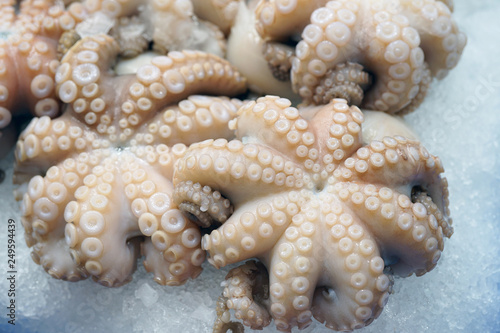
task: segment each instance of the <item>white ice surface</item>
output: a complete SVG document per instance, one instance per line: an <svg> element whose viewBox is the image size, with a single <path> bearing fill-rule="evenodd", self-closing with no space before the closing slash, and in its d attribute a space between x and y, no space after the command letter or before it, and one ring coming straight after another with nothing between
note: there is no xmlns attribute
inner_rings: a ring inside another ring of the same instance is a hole
<svg viewBox="0 0 500 333"><path fill-rule="evenodd" d="M450 189L451 210L454 221L455 233L446 243L443 255L436 269L422 277L416 278L396 279L395 290L381 316L370 326L357 332L363 333L372 332L500 332L500 192L500 0L471 1L456 0L454 15L461 29L467 33L469 41L459 65L442 81L434 82L425 103L415 112L406 118L432 153L440 156L445 167ZM54 280L32 261L24 241L17 204L11 197L12 185L8 182L12 175L13 154L0 162L0 168L7 170L6 180L0 187L0 332L171 332L210 332L215 313L215 302L221 291L219 285L229 268L218 271L206 265L203 275L181 287L163 287L155 284L142 267L134 274L134 280L126 286L116 289L108 289L90 281L71 283ZM16 251L17 276L16 285L16 327L7 324L7 222L10 217L17 222ZM331 332L317 323L303 332Z"/></svg>

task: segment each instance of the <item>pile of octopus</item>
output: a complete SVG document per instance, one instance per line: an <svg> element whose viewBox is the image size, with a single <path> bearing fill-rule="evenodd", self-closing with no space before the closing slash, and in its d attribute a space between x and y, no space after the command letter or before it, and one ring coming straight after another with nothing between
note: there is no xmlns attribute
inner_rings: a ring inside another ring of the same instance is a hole
<svg viewBox="0 0 500 333"><path fill-rule="evenodd" d="M467 40L452 17L453 0L139 0L88 0L63 2L52 0L0 1L0 159L15 145L16 164L12 181L19 186L13 194L19 202L26 244L32 248L32 257L52 278L76 282L90 277L102 286L119 287L130 281L139 258L158 284L176 286L199 276L205 259L216 268L240 262L226 277L218 303L213 332L243 331L245 325L258 330L272 324L280 331L305 328L315 320L336 331L349 331L368 325L379 316L391 292L395 276L422 275L436 267L444 247L444 239L453 235L446 180L440 159L428 152L400 116L417 111L434 78L441 79L457 64Z"/></svg>

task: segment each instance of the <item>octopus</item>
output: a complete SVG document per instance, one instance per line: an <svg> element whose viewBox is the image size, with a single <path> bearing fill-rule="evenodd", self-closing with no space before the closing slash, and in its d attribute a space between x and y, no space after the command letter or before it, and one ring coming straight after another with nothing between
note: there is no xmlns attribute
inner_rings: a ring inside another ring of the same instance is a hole
<svg viewBox="0 0 500 333"><path fill-rule="evenodd" d="M43 116L56 117L60 112L60 104L55 95L55 89L54 76L59 64L57 57L57 42L63 32L73 28L87 14L80 3L73 3L66 9L52 0L44 1L26 0L21 2L18 15L15 9L16 0L1 0L0 5L0 136L2 143L0 150L0 159L14 146L19 125L11 123L14 117L30 113L37 116Z"/></svg>
<svg viewBox="0 0 500 333"><path fill-rule="evenodd" d="M144 265L149 272L153 272L155 281L163 285L178 285L200 274L205 253L200 247L201 234L198 227L181 213L172 200L173 186L171 181L174 163L186 152L186 145L212 137L229 138L233 136L227 125L242 104L240 100L215 95L236 95L246 90L246 81L228 62L214 55L198 51L171 52L166 56L153 57L150 63L137 68L135 74L116 75L111 67L119 52L119 44L109 35L83 37L66 53L55 75L56 93L66 106L63 115L53 120L46 116L33 119L20 137L16 147L15 183L24 185L21 208L26 244L33 248L32 259L56 279L76 281L90 277L104 286L120 286L130 281L139 255L145 255Z"/></svg>
<svg viewBox="0 0 500 333"><path fill-rule="evenodd" d="M390 113L407 113L413 111L423 100L433 77L442 79L457 65L466 43L466 36L458 28L451 15L452 1L422 0L391 0L377 1L366 0L314 1L298 0L290 1L268 0L260 1L255 11L257 21L256 28L262 39L268 43L282 43L288 40L296 41L294 56L290 57L291 66L279 67L278 74L289 67L292 89L303 99L303 105L315 104L320 105L326 104L333 98L345 98L352 104ZM283 52L266 51L268 59L283 64Z"/></svg>
<svg viewBox="0 0 500 333"><path fill-rule="evenodd" d="M205 230L201 243L209 255L209 262L217 268L254 258L259 261L250 261L230 271L224 283L223 301L218 303L218 329L230 320L229 308L234 310L236 318L253 329L263 329L273 320L279 331L291 331L292 327L305 328L315 319L334 330L346 331L364 327L377 318L388 300L393 276L422 275L436 267L444 246L444 238L453 235L452 221L449 216L447 183L441 161L426 150L420 142L412 137L411 130L395 121L388 125L389 115L367 115L373 128L363 126L364 115L357 106L349 106L346 100L335 99L323 106L294 108L289 100L275 96L267 96L244 104L230 125L236 134L236 140L212 139L193 144L177 162L173 175L174 201L191 219Z"/></svg>

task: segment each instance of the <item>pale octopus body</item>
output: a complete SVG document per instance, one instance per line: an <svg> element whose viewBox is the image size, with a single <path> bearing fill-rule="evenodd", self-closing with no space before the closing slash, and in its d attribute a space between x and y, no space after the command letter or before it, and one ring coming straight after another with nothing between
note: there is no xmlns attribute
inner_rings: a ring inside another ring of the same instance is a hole
<svg viewBox="0 0 500 333"><path fill-rule="evenodd" d="M399 136L383 136L384 130L371 131L369 143L363 139L362 130L363 115L357 107L349 107L345 100L334 100L327 105L299 112L287 99L269 96L244 105L231 125L236 131L237 140L210 140L192 145L178 162L174 175L175 194L174 201L194 216L200 215L203 221L212 221L213 226L222 225L202 238L202 246L210 255L209 261L217 268L251 258L258 258L263 264L247 264L228 273L224 294L227 308L235 310L236 318L254 329L263 329L273 318L278 330L289 331L295 326L303 328L310 324L313 317L334 330L351 330L365 326L378 316L388 299L392 279L384 272L407 276L413 274L422 275L435 267L443 249L443 238L451 235L453 231L449 217L447 185L439 159L429 154L419 142ZM224 314L223 319L228 322L229 316ZM199 212L192 213L198 205Z"/></svg>
<svg viewBox="0 0 500 333"><path fill-rule="evenodd" d="M419 0L358 0L350 1L262 0L256 8L257 28L262 38L269 43L301 37L295 49L295 56L291 58L291 81L293 89L303 100L304 104L325 104L335 97L346 98L353 104L376 110L392 113L410 112L422 102L432 77L443 78L457 64L466 43L466 36L459 31L448 6L451 1Z"/></svg>
<svg viewBox="0 0 500 333"><path fill-rule="evenodd" d="M20 11L17 15L14 7L15 1L2 0L0 4L0 138L2 142L0 149L0 159L12 147L14 142L4 131L13 132L17 130L11 125L12 117L19 115L32 113L37 116L46 116L53 117L58 115L60 111L60 104L55 95L55 87L54 76L59 64L57 57L57 42L63 32L73 28L86 14L82 5L77 3L71 5L66 9L52 1L43 1L29 0L20 2Z"/></svg>
<svg viewBox="0 0 500 333"><path fill-rule="evenodd" d="M56 74L57 92L62 101L69 104L63 116L51 121L48 117L35 118L23 133L17 144L15 182L22 183L29 181L22 203L22 218L27 244L33 247L32 258L54 277L74 281L91 276L102 285L117 286L130 281L142 245L146 269L154 272L157 283L172 285L180 284L200 273L205 254L200 248L200 233L196 225L186 219L171 201L173 187L171 180L174 162L181 156L190 143L212 137L232 137L226 123L234 117L241 102L224 97L193 96L198 92L232 95L245 91L245 81L227 62L213 55L200 52L172 52L167 56L154 57L150 64L140 67L135 75L117 76L109 70L119 51L119 46L111 37L99 35L82 39L66 54Z"/></svg>

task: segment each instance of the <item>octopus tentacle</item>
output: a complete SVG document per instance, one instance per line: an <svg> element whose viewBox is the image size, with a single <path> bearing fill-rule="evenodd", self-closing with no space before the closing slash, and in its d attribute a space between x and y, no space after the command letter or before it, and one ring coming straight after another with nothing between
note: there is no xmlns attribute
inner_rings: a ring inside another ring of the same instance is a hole
<svg viewBox="0 0 500 333"><path fill-rule="evenodd" d="M59 102L56 101L54 90L54 77L58 64L55 48L55 42L46 38L36 36L30 33L20 35L10 35L7 40L0 40L0 107L4 110L9 110L12 115L19 114L25 108L29 108L35 114L39 116L46 115L52 117L56 116L59 112Z"/></svg>
<svg viewBox="0 0 500 333"><path fill-rule="evenodd" d="M56 78L58 96L65 103L71 103L72 110L80 116L89 127L93 128L98 126L104 120L101 114L113 101L109 93L107 95L105 90L112 90L103 83L113 75L107 70L118 54L119 48L118 44L111 37L104 35L98 35L91 37L86 37L78 41L68 52L63 59L61 65L57 71Z"/></svg>
<svg viewBox="0 0 500 333"><path fill-rule="evenodd" d="M202 186L198 183L193 184L193 181L188 181L177 184L174 195L174 202L178 205L179 209L191 217L194 222L203 228L208 228L215 224L216 226L220 226L222 224L232 215L233 209L230 202L221 195L218 191L214 191L208 186Z"/></svg>
<svg viewBox="0 0 500 333"><path fill-rule="evenodd" d="M141 251L146 257L144 264L147 270L154 273L156 281L161 284L178 285L199 275L205 254L201 249L201 235L196 225L184 217L171 200L173 189L171 182L174 162L185 154L186 146L178 142L207 139L220 129L230 138L227 122L235 115L240 100L194 96L173 107L177 113L168 108L160 112L161 108L202 90L217 93L237 93L245 89L244 79L225 61L214 56L196 52L171 53L169 57L153 58L152 63L138 68L136 74L117 76L108 69L119 51L117 43L109 36L97 35L82 38L65 54L56 76L58 93L65 102L71 103L63 116L56 120L43 117L32 121L21 137L17 145L16 183L24 182L35 174L42 174L55 161L76 159L81 162L76 167L82 179L82 184L68 201L61 204L55 213L57 221L46 240L29 239L29 244L42 256L44 266L50 273L66 263L57 263L58 257L48 258L42 250L57 246L59 251L71 255L75 266L81 273L78 278L92 276L95 281L107 286L119 286L129 281ZM173 133L155 138L153 134L166 124L172 125ZM33 233L35 223L49 223L40 218L33 221L26 219L25 226L28 233ZM62 245L63 229L65 230L67 246ZM67 278L68 274L52 273L56 277ZM195 124L196 128L186 126L186 119ZM183 80L182 89L177 85L179 77ZM205 133L199 129L211 126ZM141 118L132 112L142 112Z"/></svg>
<svg viewBox="0 0 500 333"><path fill-rule="evenodd" d="M261 329L270 324L271 318L267 309L269 294L269 288L268 284L269 278L266 268L260 263L252 260L230 271L222 284L224 286L223 299L225 309L219 317L222 322L228 324L229 322L229 316L228 309L233 309L235 312L235 317L243 321L246 326L250 326L253 329ZM218 329L214 326L214 332Z"/></svg>
<svg viewBox="0 0 500 333"><path fill-rule="evenodd" d="M67 103L72 103L73 110L83 118L88 126L96 127L99 133L111 133L110 139L124 141L132 134L132 130L162 107L173 103L200 91L216 94L223 91L228 95L236 94L245 90L245 80L232 68L228 62L213 55L195 51L172 52L167 56L154 57L150 64L139 68L136 75L114 76L107 71L119 48L111 37L103 35L82 38L64 58L56 78L60 98ZM103 83L110 80L118 82L127 90L126 96L116 96L110 92L111 86ZM101 112L109 105L120 105L121 111L117 120L111 112L100 117ZM112 134L117 131L116 127L127 128L119 137Z"/></svg>
<svg viewBox="0 0 500 333"><path fill-rule="evenodd" d="M47 170L45 177L35 176L29 182L27 191L24 195L21 207L22 223L25 229L25 239L28 246L33 247L32 258L37 264L41 264L48 273L55 278L72 281L76 281L87 278L88 274L74 263L64 241L65 233L65 222L62 210L74 198L73 194L82 183L90 168L87 163L68 158L62 163Z"/></svg>
<svg viewBox="0 0 500 333"><path fill-rule="evenodd" d="M318 286L315 291L312 306L313 315L320 322L325 323L326 327L340 331L346 331L361 328L371 323L380 314L388 299L390 283L389 278L383 274L384 268L384 262L379 253L374 240L362 225L359 220L347 211L338 216L338 222L331 227L331 246L327 250L330 255L343 260L332 261L325 268L325 272L318 282Z"/></svg>
<svg viewBox="0 0 500 333"><path fill-rule="evenodd" d="M244 139L251 134L252 141L272 147L278 152L289 150L295 151L294 155L287 157L298 164L303 165L304 170L313 174L313 179L317 180L320 176L325 180L338 164L342 160L356 150L361 144L360 134L362 129L359 125L364 118L358 108L348 108L344 100L332 100L328 105L301 110L300 114L296 108L292 107L289 100L272 96L260 97L256 102L249 102L240 109L238 118L230 125L236 129L236 134L238 138ZM315 119L308 122L309 117ZM324 155L322 159L318 157Z"/></svg>
<svg viewBox="0 0 500 333"><path fill-rule="evenodd" d="M328 103L335 98L341 98L347 100L348 103L352 105L360 105L364 96L364 89L370 82L370 76L364 71L362 66L358 64L347 62L348 63L336 65L333 69L329 69L317 87L316 87L313 99L315 104L319 105Z"/></svg>
<svg viewBox="0 0 500 333"><path fill-rule="evenodd" d="M280 81L289 81L290 79L291 59L294 53L293 49L291 47L281 44L269 42L264 44L264 58L268 63L268 65L274 77Z"/></svg>
<svg viewBox="0 0 500 333"><path fill-rule="evenodd" d="M292 327L297 326L301 329L305 328L311 323L312 317L311 309L316 282L320 276L322 268L317 258L317 254L313 249L313 242L318 235L316 221L310 221L307 216L312 214L304 206L300 213L292 217L292 223L276 244L272 252L273 254L269 264L272 268L269 272L270 296L270 304L269 309L277 327L281 331L290 331Z"/></svg>
<svg viewBox="0 0 500 333"><path fill-rule="evenodd" d="M291 79L294 90L303 98L305 104L326 102L330 95L334 97L344 97L352 95L353 100L364 107L393 113L402 112L407 113L414 109L423 99L431 78L429 75L443 78L450 69L456 66L466 42L466 36L459 31L448 8L444 3L435 0L424 3L405 1L399 1L393 6L383 2L367 1L330 1L323 7L316 9L311 16L311 22L302 31L302 39L296 46L296 56L292 62ZM364 69L355 70L360 73L364 71L372 73L375 77L371 86L367 86L364 79L358 85L359 74L336 85L330 76L335 67L349 61L362 65ZM361 30L365 34L363 38L358 37ZM427 72L426 65L432 72Z"/></svg>
<svg viewBox="0 0 500 333"><path fill-rule="evenodd" d="M290 161L269 149L256 144L244 144L238 140L228 142L224 139L218 139L214 141L210 140L194 144L190 147L183 158L177 163L174 175L174 183L178 183L182 179L190 180L194 183L198 182L220 192L224 197L231 198L231 203L235 206L247 200L241 199L267 190L271 193L287 190L299 190L305 187L308 182L308 177L300 166ZM235 182L239 186L234 186Z"/></svg>
<svg viewBox="0 0 500 333"><path fill-rule="evenodd" d="M89 161L95 160L88 174L83 181L83 185L79 187L75 193L75 200L66 206L64 217L68 223L66 227L66 237L73 259L78 266L85 267L85 271L97 281L106 286L117 286L127 282L130 278L131 273L135 268L135 264L138 254L137 242L127 242L138 234L130 234L134 228L131 218L127 219L121 209L121 194L114 192L113 188L117 186L115 161L110 156L110 151L103 150L97 155L95 151L89 155ZM120 221L120 228L115 225L116 221ZM103 251L106 244L107 250ZM125 276L125 280L119 278Z"/></svg>
<svg viewBox="0 0 500 333"><path fill-rule="evenodd" d="M417 141L409 140L402 137L387 137L380 141L376 140L371 142L370 145L359 149L354 156L345 161L343 167L339 168L334 174L335 176L346 180L351 179L350 174L354 175L353 179L359 178L361 180L368 182L379 179L389 186L397 189L408 197L411 197L412 188L417 186L421 187L433 197L434 197L439 208L444 211L448 204L447 192L442 192L444 179L439 175L444 171L440 159L432 155Z"/></svg>
<svg viewBox="0 0 500 333"><path fill-rule="evenodd" d="M174 51L169 53L168 57L158 57L153 59L151 65L141 67L138 71L135 80L131 81L127 100L122 103L121 107L125 114L120 120L120 126L126 126L133 127L136 119L141 120L141 114L147 114L162 107L173 103L194 94L201 92L209 94L219 94L223 92L227 95L235 95L245 90L245 79L226 61L214 55L200 52L187 51L179 52Z"/></svg>
<svg viewBox="0 0 500 333"><path fill-rule="evenodd" d="M286 230L291 220L292 216L296 214L301 203L303 203L307 200L298 192L292 192L288 195L280 194L267 196L264 200L260 199L248 202L238 207L243 207L244 211L240 210L236 212L219 228L202 237L202 248L210 254L209 262L218 267L223 267L230 264L255 257L260 253L271 249L277 241L282 233Z"/></svg>
<svg viewBox="0 0 500 333"><path fill-rule="evenodd" d="M430 206L431 200L427 201L424 195L413 201L407 195L395 193L387 187L378 188L370 185L360 186L351 185L347 193L351 194L349 199L344 197L346 188L343 193L339 193L342 199L349 203L381 243L386 244L381 247L385 257L388 261L388 265L394 273L403 276L408 276L414 273L419 276L433 269L441 255L443 247L443 235L442 226L448 224L443 217L438 220L434 214L437 210L434 204L435 211L429 210L421 203L425 202ZM363 197L364 203L360 202Z"/></svg>
<svg viewBox="0 0 500 333"><path fill-rule="evenodd" d="M16 145L16 156L17 164L15 169L16 177L25 174L33 175L39 172L44 173L50 166L52 160L63 160L76 152L83 152L92 147L99 148L99 140L94 134L80 128L78 121L66 115L53 120L46 116L39 118L33 118L26 129L22 132Z"/></svg>
<svg viewBox="0 0 500 333"><path fill-rule="evenodd" d="M378 239L389 245L385 250L388 257L397 251L400 261L391 267L399 274L408 275L415 273L420 276L435 266L443 248L443 234L448 237L452 235L451 219L445 218L449 212L445 208L448 204L447 191L443 191L447 182L438 175L442 172L442 167L438 159L430 155L416 143L402 144L387 136L385 142L393 146L387 149L381 141L373 141L369 149L358 151L357 157L346 160L345 165L354 175L359 174L361 179L368 181L372 179L383 179L389 187L378 187L372 185L360 186L355 181L348 184L339 183L335 185L341 199L347 202L363 219ZM400 240L395 245L391 238ZM390 188L397 188L395 194ZM381 230L377 225L385 225ZM384 172L380 169L384 165ZM396 173L393 168L399 169ZM398 173L400 177L393 176ZM349 174L344 170L343 174Z"/></svg>
<svg viewBox="0 0 500 333"><path fill-rule="evenodd" d="M76 3L71 5L66 9L59 5L54 5L54 1L22 1L20 7L20 13L16 16L13 8L14 2L2 2L3 9L2 28L5 38L0 39L0 128L5 128L10 122L12 117L28 110L38 116L48 116L53 117L58 114L60 105L56 98L54 90L54 74L59 63L56 56L56 45L60 35L65 31L72 28L85 17L86 13L82 6Z"/></svg>
<svg viewBox="0 0 500 333"><path fill-rule="evenodd" d="M401 110L397 112L397 115L404 115L412 112L417 109L417 108L423 101L426 95L430 85L432 81L432 77L431 72L426 63L424 63L424 68L421 80L419 84L419 90L417 94L410 103Z"/></svg>
<svg viewBox="0 0 500 333"><path fill-rule="evenodd" d="M197 95L192 95L175 105L168 106L164 111L160 112L146 124L136 131L134 138L137 144L145 143L150 144L160 143L169 144L176 143L173 141L179 141L188 144L198 142L207 137L216 137L230 139L234 135L227 126L228 122L236 116L237 111L243 102L237 99L230 99L226 97L217 97Z"/></svg>
<svg viewBox="0 0 500 333"><path fill-rule="evenodd" d="M449 70L456 66L467 41L465 34L459 31L456 23L451 16L451 9L444 3L448 2L435 1L426 3L421 5L415 2L406 7L404 12L410 21L419 23L414 25L420 36L421 46L425 54L425 60L428 64L433 76L439 79L443 78L448 74Z"/></svg>
<svg viewBox="0 0 500 333"><path fill-rule="evenodd" d="M138 218L138 222L142 235L149 237L142 245L142 251L145 256L144 265L148 271L153 271L157 283L164 285L181 285L189 278L196 278L201 272L201 265L205 258L205 254L200 248L201 235L196 225L181 214L172 201L173 189L171 182L161 184L158 180L164 178L164 169L172 170L175 160L181 156L177 153L180 147L175 147L171 153L173 155L170 161L164 162L158 158L158 162L163 166L152 184L150 176L140 184L132 181L126 188L126 194L131 203L132 212ZM153 189L154 195L144 192L145 184ZM131 175L133 181L137 176L135 170ZM143 158L149 159L149 164L154 164L146 154ZM156 172L151 169L148 174ZM166 150L161 152L165 156Z"/></svg>
<svg viewBox="0 0 500 333"><path fill-rule="evenodd" d="M4 0L0 2L0 27L1 31L9 29L15 21L16 17L15 8L14 9L15 4L15 0Z"/></svg>

